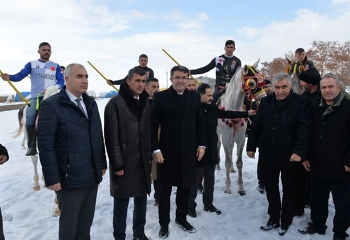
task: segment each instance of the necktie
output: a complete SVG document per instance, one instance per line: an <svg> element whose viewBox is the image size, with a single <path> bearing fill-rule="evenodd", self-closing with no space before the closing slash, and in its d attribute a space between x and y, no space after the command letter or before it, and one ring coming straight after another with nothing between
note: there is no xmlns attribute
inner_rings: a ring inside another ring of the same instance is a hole
<svg viewBox="0 0 350 240"><path fill-rule="evenodd" d="M87 119L88 119L88 117L86 113L81 104L81 100L83 99L78 98L74 101L76 101L78 106L84 114Z"/></svg>

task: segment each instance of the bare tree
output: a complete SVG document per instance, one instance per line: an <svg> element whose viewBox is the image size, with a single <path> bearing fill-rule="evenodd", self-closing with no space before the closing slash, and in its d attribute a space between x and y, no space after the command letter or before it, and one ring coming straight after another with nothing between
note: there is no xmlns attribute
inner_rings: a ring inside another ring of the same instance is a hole
<svg viewBox="0 0 350 240"><path fill-rule="evenodd" d="M313 41L311 44L311 48L306 51L306 56L307 54L309 60L313 61L314 65L319 71L322 77L325 74L330 72L336 75L343 81L345 85L350 85L350 41L345 42L342 44L336 41ZM265 76L267 78L271 78L275 74L279 72L284 71L288 65L286 58L293 60L294 58L294 52L290 51L286 53L284 58L282 57L275 58L270 62L262 62L262 66L261 71Z"/></svg>

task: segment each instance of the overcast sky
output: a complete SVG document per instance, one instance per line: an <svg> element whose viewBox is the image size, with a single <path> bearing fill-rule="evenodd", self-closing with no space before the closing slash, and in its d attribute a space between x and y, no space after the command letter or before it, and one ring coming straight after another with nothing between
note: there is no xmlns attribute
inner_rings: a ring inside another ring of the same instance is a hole
<svg viewBox="0 0 350 240"><path fill-rule="evenodd" d="M162 48L169 52L179 63L193 69L206 65L215 57L223 53L225 40L232 39L236 42L235 55L241 59L243 64L252 64L259 58L263 61L269 61L299 47L310 48L312 41L350 41L350 0L316 0L274 1L270 0L258 1L249 0L243 1L232 0L228 1L219 0L213 1L193 0L189 1L137 0L116 1L112 0L52 0L48 1L38 0L12 0L2 2L0 17L1 28L0 47L0 69L10 74L18 73L27 62L38 58L37 48L40 42L47 41L52 45L51 60L65 66L74 61L85 65L89 75L89 89L102 92L113 90L88 64L88 60L96 66L108 79L119 79L125 77L129 69L138 65L138 56L144 52L149 58L148 66L152 68L162 87L166 86L166 74L174 65L171 59L163 53ZM14 85L21 91L29 91L31 81L27 78ZM0 81L0 93L14 94L8 83ZM213 70L204 75L211 77L216 76Z"/></svg>

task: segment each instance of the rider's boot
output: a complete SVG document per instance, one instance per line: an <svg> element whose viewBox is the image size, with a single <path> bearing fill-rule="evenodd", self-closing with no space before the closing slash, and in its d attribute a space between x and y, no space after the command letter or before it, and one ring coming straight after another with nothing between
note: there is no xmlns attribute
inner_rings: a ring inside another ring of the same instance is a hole
<svg viewBox="0 0 350 240"><path fill-rule="evenodd" d="M37 154L36 145L36 138L35 134L34 125L30 126L26 126L27 135L28 139L28 148L26 154L26 156L35 156L33 155Z"/></svg>

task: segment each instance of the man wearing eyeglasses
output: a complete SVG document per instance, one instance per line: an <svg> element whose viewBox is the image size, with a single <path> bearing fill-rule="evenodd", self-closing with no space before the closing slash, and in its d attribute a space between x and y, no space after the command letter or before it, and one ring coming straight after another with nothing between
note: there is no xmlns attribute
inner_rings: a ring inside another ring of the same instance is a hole
<svg viewBox="0 0 350 240"><path fill-rule="evenodd" d="M159 238L167 238L169 234L170 212L170 197L173 186L177 186L176 205L177 205L175 223L185 231L192 233L196 230L187 220L189 196L191 187L196 183L196 162L201 160L205 152L206 137L205 128L205 120L201 113L200 94L190 91L186 87L190 70L182 66L176 66L171 69L171 76L170 80L172 84L167 90L154 94L151 122L152 126L152 145L153 157L157 163L157 173L160 197L159 202L159 221L160 225ZM158 141L158 130L160 127L160 137Z"/></svg>

